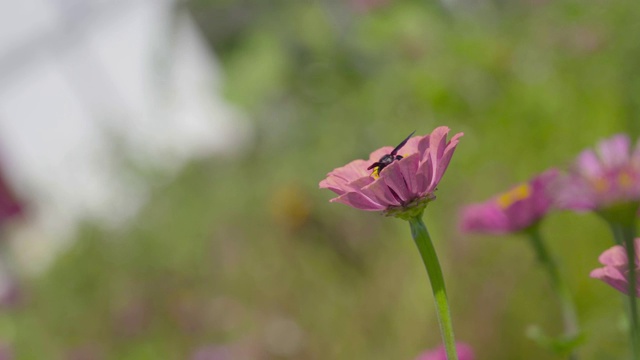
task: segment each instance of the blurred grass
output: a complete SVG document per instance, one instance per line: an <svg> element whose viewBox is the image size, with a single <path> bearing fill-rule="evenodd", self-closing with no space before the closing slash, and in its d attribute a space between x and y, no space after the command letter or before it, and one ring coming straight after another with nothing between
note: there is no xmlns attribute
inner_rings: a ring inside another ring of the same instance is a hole
<svg viewBox="0 0 640 360"><path fill-rule="evenodd" d="M77 348L113 359L183 359L200 345L227 345L235 359L413 359L423 348L436 347L440 340L426 275L405 223L326 202L333 195L316 187L328 171L383 145L394 144L415 129L421 135L442 124L465 133L425 220L436 242L449 288L457 337L473 346L479 359L558 359L523 336L528 325L538 324L553 335L560 331L558 306L525 241L517 237L462 237L456 230L457 212L464 204L485 199L551 166L566 166L580 150L615 132L640 133L637 65L640 57L637 35L639 9L633 1L597 2L560 1L456 2L448 17L427 1L397 1L363 14L351 11L346 2L246 2L198 0L189 5L223 63L226 96L248 115L256 129L256 138L245 152L228 159L215 158L191 164L174 182L155 188L153 198L129 228L114 233L86 223L75 243L44 276L27 282L28 304L1 319L0 330L15 344L18 359L64 358ZM605 285L587 277L601 251L613 244L605 227L595 216L561 213L552 215L542 228L553 252L562 260L588 341L581 349L582 359L615 359L626 354L626 333L619 328L622 311L620 296Z"/></svg>

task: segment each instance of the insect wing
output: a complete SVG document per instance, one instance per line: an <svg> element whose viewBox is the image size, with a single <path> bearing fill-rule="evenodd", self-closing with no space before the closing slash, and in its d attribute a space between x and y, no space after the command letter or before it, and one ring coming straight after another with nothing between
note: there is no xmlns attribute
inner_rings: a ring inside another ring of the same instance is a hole
<svg viewBox="0 0 640 360"><path fill-rule="evenodd" d="M397 153L407 142L413 135L415 133L415 129L414 131L397 146L396 146L390 154L390 155L395 156Z"/></svg>
<svg viewBox="0 0 640 360"><path fill-rule="evenodd" d="M382 165L378 162L376 162L374 163L367 168L367 170L370 170L376 167Z"/></svg>

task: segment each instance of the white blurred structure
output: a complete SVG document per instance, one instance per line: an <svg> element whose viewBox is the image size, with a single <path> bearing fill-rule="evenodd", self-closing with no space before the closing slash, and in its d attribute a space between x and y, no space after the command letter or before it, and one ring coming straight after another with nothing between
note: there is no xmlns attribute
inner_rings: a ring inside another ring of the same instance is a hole
<svg viewBox="0 0 640 360"><path fill-rule="evenodd" d="M127 220L144 203L148 187L144 180L123 169L122 158L147 167L160 168L170 173L178 169L188 159L221 151L233 151L249 132L231 108L219 96L220 75L214 58L187 14L175 11L175 2L166 0L0 0L0 162L6 170L8 180L30 205L32 221L15 234L14 244L22 263L34 271L45 265L70 236L80 218L94 218L115 226Z"/></svg>

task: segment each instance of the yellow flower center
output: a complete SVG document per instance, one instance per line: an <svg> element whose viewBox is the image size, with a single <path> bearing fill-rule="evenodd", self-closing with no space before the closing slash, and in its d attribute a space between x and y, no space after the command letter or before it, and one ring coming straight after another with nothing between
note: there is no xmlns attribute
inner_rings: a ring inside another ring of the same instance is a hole
<svg viewBox="0 0 640 360"><path fill-rule="evenodd" d="M618 175L617 180L619 186L624 189L630 189L633 185L633 178L626 172L622 172L622 173Z"/></svg>
<svg viewBox="0 0 640 360"><path fill-rule="evenodd" d="M592 183L594 188L596 192L601 194L607 192L609 189L609 185L606 179L602 178L597 178L592 180Z"/></svg>
<svg viewBox="0 0 640 360"><path fill-rule="evenodd" d="M498 197L497 202L500 208L504 210L512 205L516 202L528 198L531 194L531 187L527 184L522 184L505 193Z"/></svg>

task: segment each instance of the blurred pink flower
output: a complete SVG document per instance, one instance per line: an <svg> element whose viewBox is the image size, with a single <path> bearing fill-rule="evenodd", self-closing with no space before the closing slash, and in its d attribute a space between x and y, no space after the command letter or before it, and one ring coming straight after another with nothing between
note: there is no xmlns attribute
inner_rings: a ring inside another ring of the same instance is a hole
<svg viewBox="0 0 640 360"><path fill-rule="evenodd" d="M582 211L597 210L602 210L618 204L634 202L640 202L640 144L632 153L629 137L623 134L619 134L599 142L596 153L592 150L585 150L577 158L572 168L568 174L560 179L554 192L558 208Z"/></svg>
<svg viewBox="0 0 640 360"><path fill-rule="evenodd" d="M390 146L383 147L371 153L368 160L355 160L328 173L326 178L319 183L320 188L327 188L340 196L329 200L333 202L339 202L366 211L384 211L387 215L415 208L423 208L427 203L435 198L434 192L449 164L462 133L456 134L447 142L448 127L437 127L430 135L410 137L404 146L399 149L398 154L403 157L399 160L394 160L380 171L368 169L385 155L389 154L395 149Z"/></svg>
<svg viewBox="0 0 640 360"><path fill-rule="evenodd" d="M26 295L21 285L16 278L11 278L9 277L0 282L0 309L14 309L18 308L24 304L26 300Z"/></svg>
<svg viewBox="0 0 640 360"><path fill-rule="evenodd" d="M446 352L444 346L442 345L434 350L429 350L424 352L418 356L415 360L447 360ZM456 343L456 349L459 360L474 360L475 358L474 354L471 347L463 343Z"/></svg>
<svg viewBox="0 0 640 360"><path fill-rule="evenodd" d="M614 288L623 293L628 294L628 278L629 270L626 249L619 245L615 245L601 254L598 259L600 263L605 267L595 269L590 273L590 277L602 280ZM636 278L636 296L640 298L640 275L639 270L640 261L636 258L635 270L637 275ZM636 254L640 254L640 238L636 238L634 242Z"/></svg>
<svg viewBox="0 0 640 360"><path fill-rule="evenodd" d="M0 225L4 224L7 220L23 214L23 204L18 199L10 186L6 181L2 172L0 172Z"/></svg>
<svg viewBox="0 0 640 360"><path fill-rule="evenodd" d="M537 223L551 208L552 200L547 191L548 185L556 180L558 173L554 168L535 177L526 183L521 184L504 193L497 196L483 203L469 205L462 210L460 228L463 233L476 232L494 234L505 234L523 230Z"/></svg>
<svg viewBox="0 0 640 360"><path fill-rule="evenodd" d="M0 360L11 360L15 359L13 347L8 343L3 341L1 342L0 343Z"/></svg>

